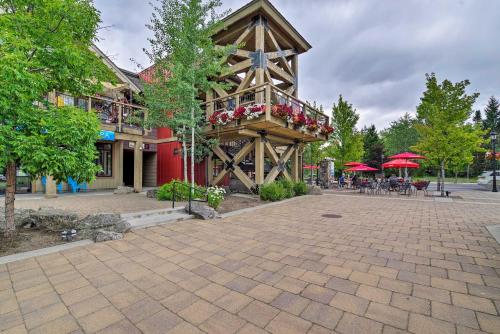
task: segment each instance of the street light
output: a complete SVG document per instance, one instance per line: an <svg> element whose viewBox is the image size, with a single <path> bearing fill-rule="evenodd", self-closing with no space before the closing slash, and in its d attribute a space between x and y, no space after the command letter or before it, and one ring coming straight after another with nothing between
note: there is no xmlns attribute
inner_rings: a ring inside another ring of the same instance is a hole
<svg viewBox="0 0 500 334"><path fill-rule="evenodd" d="M497 191L496 176L496 145L497 133L494 131L493 130L490 134L493 152L492 151L493 155L493 183L492 192L499 192Z"/></svg>

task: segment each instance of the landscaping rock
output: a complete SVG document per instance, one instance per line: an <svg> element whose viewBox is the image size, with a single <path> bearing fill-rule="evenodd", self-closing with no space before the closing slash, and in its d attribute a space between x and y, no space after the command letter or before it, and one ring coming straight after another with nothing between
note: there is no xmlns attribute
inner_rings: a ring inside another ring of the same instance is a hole
<svg viewBox="0 0 500 334"><path fill-rule="evenodd" d="M191 214L195 215L198 218L205 220L215 219L217 216L217 212L212 208L206 205L204 205L200 203L193 202L191 205ZM189 207L188 204L185 208L185 212L189 212Z"/></svg>
<svg viewBox="0 0 500 334"><path fill-rule="evenodd" d="M16 227L16 228L21 227L31 227L31 216L34 211L35 213L35 210L31 209L21 209L16 208L14 212L14 219ZM5 216L3 210L0 215L0 231L5 229L6 227Z"/></svg>
<svg viewBox="0 0 500 334"><path fill-rule="evenodd" d="M97 230L93 239L96 242L100 242L123 239L123 233L120 233L111 231L101 230Z"/></svg>
<svg viewBox="0 0 500 334"><path fill-rule="evenodd" d="M114 232L119 233L127 233L131 228L131 224L123 220L119 214L111 213L99 213L95 214L89 215L81 220L79 224L78 229L80 230L79 235L84 238L95 239L98 233L102 231Z"/></svg>
<svg viewBox="0 0 500 334"><path fill-rule="evenodd" d="M320 187L316 185L308 185L308 194L311 195L322 195L322 191Z"/></svg>
<svg viewBox="0 0 500 334"><path fill-rule="evenodd" d="M148 190L146 193L147 198L157 198L157 189L150 189L152 190Z"/></svg>
<svg viewBox="0 0 500 334"><path fill-rule="evenodd" d="M23 220L20 226L34 228L44 229L49 231L58 232L63 230L76 228L78 225L78 215L74 212L57 209L50 207L41 207L39 210L30 212L25 212L25 216L23 216Z"/></svg>
<svg viewBox="0 0 500 334"><path fill-rule="evenodd" d="M114 190L114 194L127 194L135 192L133 187L119 186Z"/></svg>

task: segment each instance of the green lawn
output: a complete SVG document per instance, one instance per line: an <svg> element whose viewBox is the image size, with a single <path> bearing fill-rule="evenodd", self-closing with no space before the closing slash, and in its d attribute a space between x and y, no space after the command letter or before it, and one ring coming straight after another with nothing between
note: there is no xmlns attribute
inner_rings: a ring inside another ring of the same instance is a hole
<svg viewBox="0 0 500 334"><path fill-rule="evenodd" d="M454 182L461 183L477 183L477 177L471 177L468 179L464 177L459 177L456 179L453 177L446 177L445 180L446 183L456 183ZM432 182L437 182L437 177L435 176L426 176L424 177L415 177L412 179L422 179L429 180Z"/></svg>

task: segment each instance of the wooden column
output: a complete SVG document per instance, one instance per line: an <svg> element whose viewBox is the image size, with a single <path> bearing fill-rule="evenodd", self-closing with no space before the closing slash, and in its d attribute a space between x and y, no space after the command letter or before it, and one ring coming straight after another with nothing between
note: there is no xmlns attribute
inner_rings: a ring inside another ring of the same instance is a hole
<svg viewBox="0 0 500 334"><path fill-rule="evenodd" d="M124 152L124 142L120 140L120 141L115 142L114 145L113 149L114 149L113 153L115 157L114 162L116 162L116 167L114 167L117 176L116 181L117 186L122 186L124 185L123 178L123 172L124 164L123 160Z"/></svg>
<svg viewBox="0 0 500 334"><path fill-rule="evenodd" d="M263 19L260 15L255 28L256 29L255 36L255 48L256 52L259 56L260 61L256 64L255 71L255 85L262 85L265 81L265 69L263 66L265 59L260 59L260 57L265 57L264 51L265 47L265 29ZM262 92L255 95L256 103L264 103L264 93Z"/></svg>
<svg viewBox="0 0 500 334"><path fill-rule="evenodd" d="M136 141L135 143L134 154L134 192L138 193L142 191L142 182L143 156L142 141Z"/></svg>
<svg viewBox="0 0 500 334"><path fill-rule="evenodd" d="M258 185L262 185L264 182L264 166L265 158L264 160L265 154L265 139L266 138L262 137L260 138L256 138L255 143L255 183Z"/></svg>
<svg viewBox="0 0 500 334"><path fill-rule="evenodd" d="M46 177L45 196L47 198L54 198L58 197L57 192L56 184L52 176L48 176Z"/></svg>
<svg viewBox="0 0 500 334"><path fill-rule="evenodd" d="M207 157L207 181L209 185L214 185L213 182L213 176L214 166L213 153L210 153Z"/></svg>
<svg viewBox="0 0 500 334"><path fill-rule="evenodd" d="M295 85L295 89L293 95L294 97L298 98L298 55L293 55L292 58L291 62L292 66L292 70L294 74L295 82L294 87Z"/></svg>
<svg viewBox="0 0 500 334"><path fill-rule="evenodd" d="M291 177L294 182L296 182L300 180L299 170L300 168L299 149L295 149L291 157Z"/></svg>

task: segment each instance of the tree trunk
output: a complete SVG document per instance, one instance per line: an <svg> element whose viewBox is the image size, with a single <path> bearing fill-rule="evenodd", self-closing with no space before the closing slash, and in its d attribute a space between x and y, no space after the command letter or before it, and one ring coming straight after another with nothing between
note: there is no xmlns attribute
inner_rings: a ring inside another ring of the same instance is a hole
<svg viewBox="0 0 500 334"><path fill-rule="evenodd" d="M439 169L437 176L437 191L440 191L441 189L441 174Z"/></svg>
<svg viewBox="0 0 500 334"><path fill-rule="evenodd" d="M183 152L183 180L186 182L188 182L188 169L187 164L188 166L187 157L186 136L185 133L185 126L183 126L182 144Z"/></svg>
<svg viewBox="0 0 500 334"><path fill-rule="evenodd" d="M8 238L12 238L15 234L14 208L15 196L16 172L16 166L15 162L7 162L6 171L6 178L7 184L5 194L5 221L6 223L4 236Z"/></svg>
<svg viewBox="0 0 500 334"><path fill-rule="evenodd" d="M194 125L193 125L191 129L191 181L192 191L194 191L195 181L195 169L194 171L195 163L195 130ZM191 112L191 117L193 124L194 124L194 110L192 107Z"/></svg>
<svg viewBox="0 0 500 334"><path fill-rule="evenodd" d="M442 182L441 189L441 197L444 197L445 195L445 176L444 161L442 161L441 164L441 178Z"/></svg>
<svg viewBox="0 0 500 334"><path fill-rule="evenodd" d="M458 172L455 172L455 182L453 183L457 184L458 182Z"/></svg>

